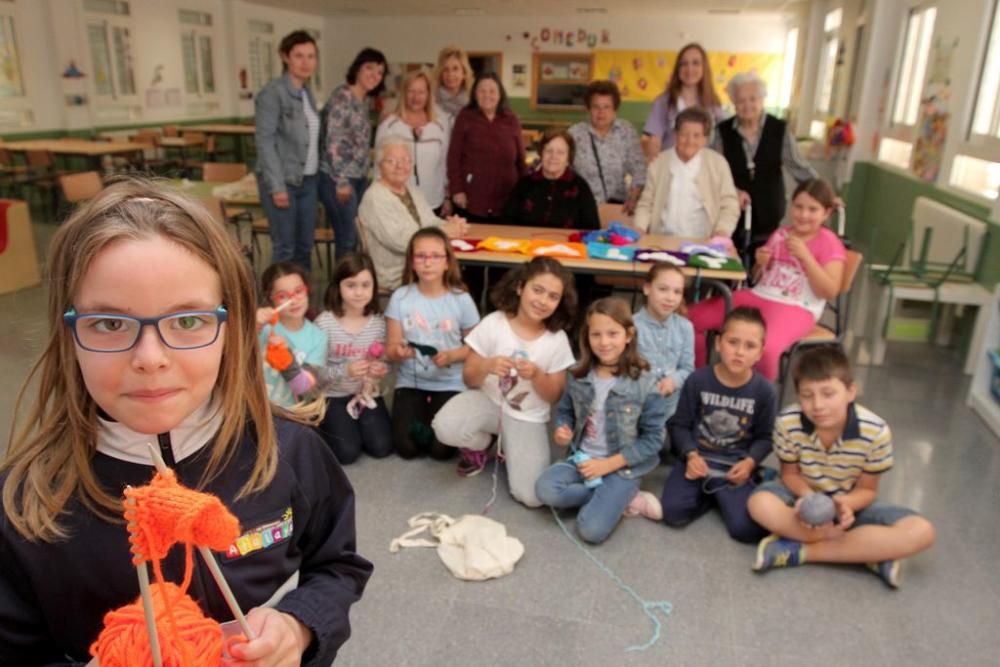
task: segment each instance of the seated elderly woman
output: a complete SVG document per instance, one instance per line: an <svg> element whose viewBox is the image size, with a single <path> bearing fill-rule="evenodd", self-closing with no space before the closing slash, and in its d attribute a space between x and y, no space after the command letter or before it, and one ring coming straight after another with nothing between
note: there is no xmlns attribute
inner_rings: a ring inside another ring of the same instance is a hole
<svg viewBox="0 0 1000 667"><path fill-rule="evenodd" d="M686 109L678 114L675 121L676 143L674 147L663 152L649 165L646 184L637 206L633 224L636 228L653 233L696 238L705 238L718 235L729 237L735 228L740 214L737 194L726 158L714 151L705 149L714 119L703 109L695 107Z"/></svg>
<svg viewBox="0 0 1000 667"><path fill-rule="evenodd" d="M595 199L587 182L573 171L570 165L574 159L575 142L565 129L551 128L544 133L540 144L541 166L538 170L521 178L517 183L504 208L503 223L516 225L578 229L599 229L600 225Z"/></svg>
<svg viewBox="0 0 1000 667"><path fill-rule="evenodd" d="M451 237L459 237L467 234L468 226L465 218L453 216L443 219L436 216L419 188L408 183L413 170L413 160L409 145L401 139L388 138L376 147L376 160L379 170L379 178L365 191L358 214L366 248L374 263L379 286L391 290L399 287L405 262L405 254L411 236L420 228L439 226Z"/></svg>
<svg viewBox="0 0 1000 667"><path fill-rule="evenodd" d="M629 122L616 118L621 99L619 89L613 81L602 80L591 82L584 95L584 102L589 114L589 121L577 123L569 128L569 133L576 142L575 156L572 164L575 171L586 180L599 203L615 203L624 204L624 213L629 215L633 213L646 178L646 162L637 132Z"/></svg>

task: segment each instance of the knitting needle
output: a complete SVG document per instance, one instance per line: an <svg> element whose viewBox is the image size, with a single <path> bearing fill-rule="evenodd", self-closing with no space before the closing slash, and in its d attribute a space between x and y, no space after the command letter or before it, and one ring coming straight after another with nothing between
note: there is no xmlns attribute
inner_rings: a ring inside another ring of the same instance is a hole
<svg viewBox="0 0 1000 667"><path fill-rule="evenodd" d="M136 565L136 569L139 583L141 599L148 633L153 661L155 667L162 667L162 661L155 619L155 613L152 600L148 572L145 560ZM127 504L134 509L136 500L130 496L127 500ZM135 528L134 521L129 521L129 528Z"/></svg>
<svg viewBox="0 0 1000 667"><path fill-rule="evenodd" d="M226 602L248 641L253 640L255 636L239 606L238 602L216 561L209 547L197 546L198 550L209 569ZM147 446L157 471L162 474L169 470L157 447L148 441Z"/></svg>

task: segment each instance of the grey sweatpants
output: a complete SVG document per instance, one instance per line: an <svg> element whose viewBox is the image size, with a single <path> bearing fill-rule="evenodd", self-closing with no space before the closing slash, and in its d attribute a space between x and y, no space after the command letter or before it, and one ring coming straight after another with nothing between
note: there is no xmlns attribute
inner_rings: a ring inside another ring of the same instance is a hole
<svg viewBox="0 0 1000 667"><path fill-rule="evenodd" d="M535 493L535 485L537 480L550 464L550 450L547 424L524 421L501 413L501 407L495 403L481 390L472 388L453 397L439 410L432 423L437 438L441 443L454 447L482 451L490 445L491 435L500 433L502 450L505 456L510 492L514 499L529 507L537 507L541 505Z"/></svg>

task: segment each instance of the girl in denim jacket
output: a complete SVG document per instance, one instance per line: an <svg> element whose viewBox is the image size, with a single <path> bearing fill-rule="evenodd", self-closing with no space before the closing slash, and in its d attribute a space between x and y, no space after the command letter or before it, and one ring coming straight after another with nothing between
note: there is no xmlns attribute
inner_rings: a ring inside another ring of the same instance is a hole
<svg viewBox="0 0 1000 667"><path fill-rule="evenodd" d="M572 371L557 410L554 440L558 446L571 446L570 457L549 467L536 484L536 494L542 502L555 508L579 507L577 530L583 540L599 544L608 538L624 513L658 518L663 512L653 493L639 491L639 478L656 467L665 432L666 400L657 390L656 379L648 372L649 364L639 356L634 323L628 305L620 299L604 298L590 304L580 335L581 360Z"/></svg>

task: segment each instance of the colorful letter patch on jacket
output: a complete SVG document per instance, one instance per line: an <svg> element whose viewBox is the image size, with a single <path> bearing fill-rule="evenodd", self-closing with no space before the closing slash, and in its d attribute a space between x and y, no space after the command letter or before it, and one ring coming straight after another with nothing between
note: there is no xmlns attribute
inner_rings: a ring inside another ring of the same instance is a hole
<svg viewBox="0 0 1000 667"><path fill-rule="evenodd" d="M227 550L225 558L231 560L243 557L260 550L266 549L274 545L288 540L293 535L293 513L291 507L287 507L279 519L270 521L262 525L250 529L243 533Z"/></svg>

